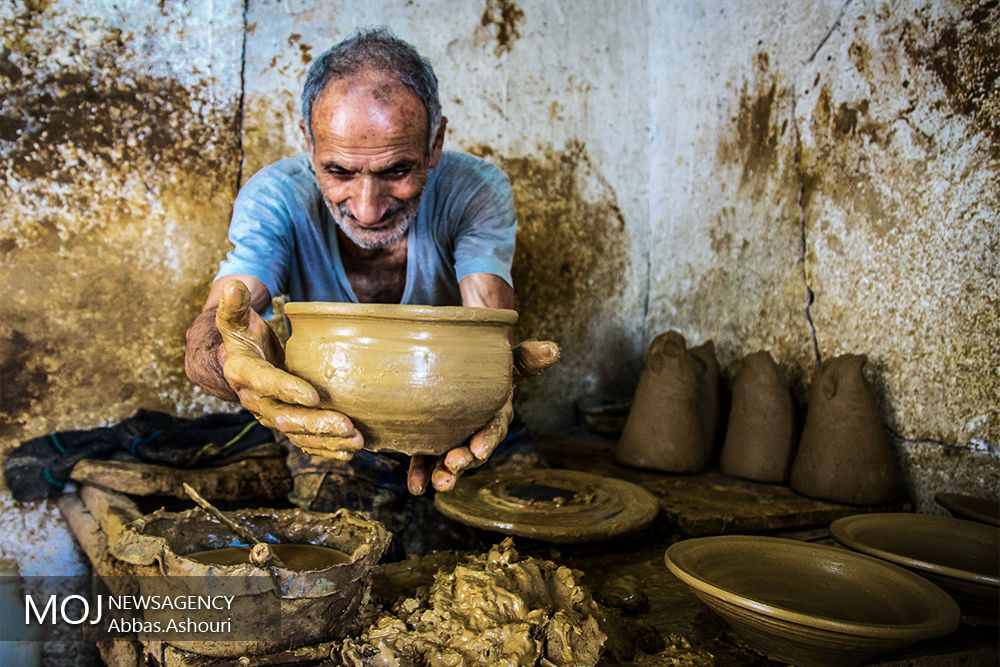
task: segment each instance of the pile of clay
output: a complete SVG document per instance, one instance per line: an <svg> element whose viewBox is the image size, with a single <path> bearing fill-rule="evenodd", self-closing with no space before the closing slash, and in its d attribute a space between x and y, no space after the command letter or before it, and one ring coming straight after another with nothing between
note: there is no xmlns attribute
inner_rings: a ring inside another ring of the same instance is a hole
<svg viewBox="0 0 1000 667"><path fill-rule="evenodd" d="M596 665L606 639L598 624L599 610L590 593L577 582L582 573L546 560L519 555L509 537L486 553L467 557L451 571L440 570L429 587L418 589L416 596L399 601L356 638L348 638L334 650L332 658L346 665L373 667L395 665L407 666L520 665Z"/></svg>

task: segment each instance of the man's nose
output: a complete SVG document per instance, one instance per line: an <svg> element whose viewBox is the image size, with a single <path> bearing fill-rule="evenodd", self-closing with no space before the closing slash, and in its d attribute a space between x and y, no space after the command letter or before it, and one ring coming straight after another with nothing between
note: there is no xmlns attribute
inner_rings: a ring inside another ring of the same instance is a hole
<svg viewBox="0 0 1000 667"><path fill-rule="evenodd" d="M388 200L384 195L377 179L367 176L359 179L356 189L351 199L350 205L351 211L357 221L362 224L374 224L380 221L388 208Z"/></svg>

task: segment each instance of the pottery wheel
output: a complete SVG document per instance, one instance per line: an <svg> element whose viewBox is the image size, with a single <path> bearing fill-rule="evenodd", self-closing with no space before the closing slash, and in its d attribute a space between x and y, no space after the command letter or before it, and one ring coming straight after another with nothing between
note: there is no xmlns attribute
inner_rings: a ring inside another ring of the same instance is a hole
<svg viewBox="0 0 1000 667"><path fill-rule="evenodd" d="M484 472L462 478L451 492L435 494L435 507L450 519L478 528L558 543L576 543L609 539L644 528L652 522L659 510L658 500L645 489L626 481L571 470L530 469L512 472Z"/></svg>

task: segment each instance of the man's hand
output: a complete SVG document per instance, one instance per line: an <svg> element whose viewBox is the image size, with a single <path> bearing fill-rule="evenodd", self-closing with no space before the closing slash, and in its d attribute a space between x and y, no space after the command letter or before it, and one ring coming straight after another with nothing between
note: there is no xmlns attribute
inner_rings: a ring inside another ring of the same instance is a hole
<svg viewBox="0 0 1000 667"><path fill-rule="evenodd" d="M309 453L346 461L363 446L363 438L347 416L335 411L318 408L319 396L315 388L307 382L279 368L283 363L283 353L263 319L251 308L249 290L240 280L231 280L223 286L215 316L216 326L222 336L225 355L223 375L243 406L253 413L261 424L284 433L292 443Z"/></svg>
<svg viewBox="0 0 1000 667"><path fill-rule="evenodd" d="M448 491L452 489L461 473L468 469L478 467L485 463L507 433L508 426L513 418L512 392L504 406L492 420L469 439L468 444L453 449L435 461L429 456L416 455L412 457L407 478L408 488L413 495L420 495L425 492L429 481L437 491ZM539 374L558 361L561 351L559 345L550 341L525 341L513 348L515 382L520 378Z"/></svg>

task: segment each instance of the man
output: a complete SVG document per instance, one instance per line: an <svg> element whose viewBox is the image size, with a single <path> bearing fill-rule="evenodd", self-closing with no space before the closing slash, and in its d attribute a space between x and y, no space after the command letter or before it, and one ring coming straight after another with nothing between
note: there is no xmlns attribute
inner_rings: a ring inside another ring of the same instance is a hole
<svg viewBox="0 0 1000 667"><path fill-rule="evenodd" d="M301 126L309 154L275 163L252 177L236 199L229 235L234 247L222 264L203 309L187 333L186 370L190 379L215 395L240 402L265 425L280 432L301 449L324 452L326 461L296 459L293 470L321 471L313 485L297 477L293 498L315 510L316 484L335 478L334 493L375 494L381 484L371 479L392 474L396 461L392 456L360 452L364 439L345 414L317 408L318 394L308 383L283 371L283 349L261 316L269 314L272 295L287 294L291 300L391 303L507 308L515 306L510 274L516 222L509 182L500 169L473 156L442 150L447 120L442 116L433 69L411 46L380 29L362 32L333 47L312 64L303 90ZM435 460L417 455L409 461L405 485L413 495L423 494L429 484L439 491L451 490L461 472L485 462L506 434L513 412L510 403L466 444ZM534 341L514 347L515 370L522 375L540 372L558 360L559 348L554 343ZM372 499L357 498L356 509L371 509ZM360 469L365 484L349 490Z"/></svg>

